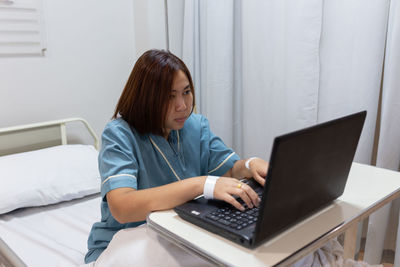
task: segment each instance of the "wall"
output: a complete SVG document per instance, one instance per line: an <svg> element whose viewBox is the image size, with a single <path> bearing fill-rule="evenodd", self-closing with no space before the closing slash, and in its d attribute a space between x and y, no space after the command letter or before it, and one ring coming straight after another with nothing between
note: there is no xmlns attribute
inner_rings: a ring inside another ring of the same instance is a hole
<svg viewBox="0 0 400 267"><path fill-rule="evenodd" d="M0 127L5 127L29 123L72 117L83 117L91 124L99 137L106 123L111 117L121 92L136 60L144 51L154 48L165 49L166 45L164 0L145 0L115 1L111 6L109 2L90 0L83 1L51 0L41 0L43 4L44 27L47 50L44 56L0 57ZM178 56L182 57L183 11L185 4L184 0L168 1L169 41L170 50ZM81 139L81 125L77 126L73 124L68 127L74 141ZM82 138L89 142L89 136Z"/></svg>
<svg viewBox="0 0 400 267"><path fill-rule="evenodd" d="M157 49L166 49L165 17L164 0L133 0L134 9L134 29L135 37L136 57L138 57L144 52L150 49L156 48Z"/></svg>
<svg viewBox="0 0 400 267"><path fill-rule="evenodd" d="M44 57L0 57L0 127L71 117L82 117L88 120L99 136L105 124L109 120L136 58L134 31L134 22L133 1L102 1L88 0L84 1L50 0L43 0L44 21L46 34L47 51Z"/></svg>

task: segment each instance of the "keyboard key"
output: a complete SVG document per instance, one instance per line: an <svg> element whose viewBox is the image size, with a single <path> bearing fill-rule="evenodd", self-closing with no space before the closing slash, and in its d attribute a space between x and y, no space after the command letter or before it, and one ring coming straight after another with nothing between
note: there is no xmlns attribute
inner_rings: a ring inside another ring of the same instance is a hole
<svg viewBox="0 0 400 267"><path fill-rule="evenodd" d="M248 208L247 205L241 202L244 207L246 207L245 211L240 211L233 207L221 208L205 216L208 219L226 225L234 229L240 230L246 227L253 226L253 228L258 216L259 208L257 207L252 208Z"/></svg>
<svg viewBox="0 0 400 267"><path fill-rule="evenodd" d="M206 215L206 218L208 218L215 221L219 219L219 217L211 214Z"/></svg>
<svg viewBox="0 0 400 267"><path fill-rule="evenodd" d="M223 219L220 219L217 221L225 225L229 225L230 223L230 222Z"/></svg>

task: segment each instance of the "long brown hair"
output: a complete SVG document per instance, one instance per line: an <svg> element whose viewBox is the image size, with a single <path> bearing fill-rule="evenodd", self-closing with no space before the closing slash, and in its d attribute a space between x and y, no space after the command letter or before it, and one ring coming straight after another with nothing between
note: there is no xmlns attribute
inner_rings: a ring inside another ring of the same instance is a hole
<svg viewBox="0 0 400 267"><path fill-rule="evenodd" d="M169 51L155 49L147 51L139 58L135 64L119 100L112 118L114 119L120 116L141 134L147 134L151 133L163 136L165 123L169 105L169 98L174 77L179 70L183 71L186 75L189 81L191 91L193 95L193 107L195 106L194 87L190 73L183 61Z"/></svg>

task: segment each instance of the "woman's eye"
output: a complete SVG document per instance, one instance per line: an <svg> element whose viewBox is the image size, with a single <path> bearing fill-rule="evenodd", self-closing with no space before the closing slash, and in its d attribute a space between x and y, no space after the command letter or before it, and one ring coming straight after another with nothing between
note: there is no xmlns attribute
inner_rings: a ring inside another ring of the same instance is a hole
<svg viewBox="0 0 400 267"><path fill-rule="evenodd" d="M191 91L190 90L186 90L185 92L184 90L184 95L186 95L190 94Z"/></svg>

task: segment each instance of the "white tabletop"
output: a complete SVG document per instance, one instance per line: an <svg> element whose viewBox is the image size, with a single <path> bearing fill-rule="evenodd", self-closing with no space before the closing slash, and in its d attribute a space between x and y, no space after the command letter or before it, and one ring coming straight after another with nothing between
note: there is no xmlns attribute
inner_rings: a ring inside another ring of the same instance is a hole
<svg viewBox="0 0 400 267"><path fill-rule="evenodd" d="M346 186L344 194L331 205L292 227L255 249L248 249L183 220L172 210L151 213L147 219L148 225L159 233L193 252L219 264L234 266L271 266L281 263L288 264L306 255L315 249L321 246L331 238L341 233L353 224L365 218L371 213L394 199L400 196L400 173L363 164L353 163Z"/></svg>

